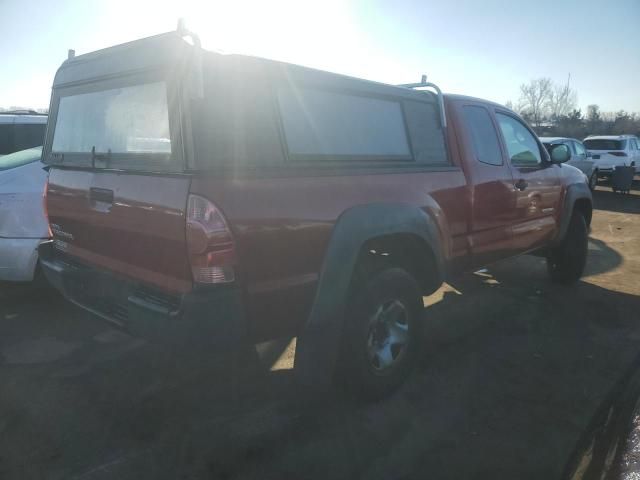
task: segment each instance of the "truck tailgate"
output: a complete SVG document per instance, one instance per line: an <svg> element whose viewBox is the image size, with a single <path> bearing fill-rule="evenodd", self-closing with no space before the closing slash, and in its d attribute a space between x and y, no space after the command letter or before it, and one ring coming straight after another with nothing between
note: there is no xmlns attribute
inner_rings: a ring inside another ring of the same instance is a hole
<svg viewBox="0 0 640 480"><path fill-rule="evenodd" d="M191 274L187 254L185 230L185 213L191 177L182 175L133 174L113 171L59 168L54 168L50 170L47 204L50 224L53 234L55 250L60 251L87 265L119 274L130 279L158 287L167 292L182 293L192 289Z"/></svg>

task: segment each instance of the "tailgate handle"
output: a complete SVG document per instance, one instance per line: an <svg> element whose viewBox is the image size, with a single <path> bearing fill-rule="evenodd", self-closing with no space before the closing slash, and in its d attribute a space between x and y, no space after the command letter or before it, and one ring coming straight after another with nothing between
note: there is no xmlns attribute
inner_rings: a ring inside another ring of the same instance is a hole
<svg viewBox="0 0 640 480"><path fill-rule="evenodd" d="M90 187L90 193L89 197L91 201L101 202L113 204L114 194L113 190L107 189Z"/></svg>

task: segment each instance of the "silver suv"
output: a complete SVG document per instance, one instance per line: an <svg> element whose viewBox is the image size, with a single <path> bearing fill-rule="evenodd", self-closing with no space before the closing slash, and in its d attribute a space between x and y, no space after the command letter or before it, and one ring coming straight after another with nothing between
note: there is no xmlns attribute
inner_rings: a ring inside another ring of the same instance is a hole
<svg viewBox="0 0 640 480"><path fill-rule="evenodd" d="M552 145L563 144L568 146L571 153L571 157L566 163L580 169L586 175L589 180L589 186L592 190L596 188L599 172L596 164L582 142L576 139L563 137L540 137L541 142L549 151Z"/></svg>

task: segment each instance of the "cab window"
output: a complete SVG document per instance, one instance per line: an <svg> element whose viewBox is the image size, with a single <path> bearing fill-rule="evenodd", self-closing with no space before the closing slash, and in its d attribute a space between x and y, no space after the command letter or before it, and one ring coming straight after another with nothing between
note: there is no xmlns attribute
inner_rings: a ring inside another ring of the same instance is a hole
<svg viewBox="0 0 640 480"><path fill-rule="evenodd" d="M540 165L542 161L541 153L537 142L532 133L518 120L508 115L497 113L496 115L505 143L509 157L513 166L522 167L536 167Z"/></svg>

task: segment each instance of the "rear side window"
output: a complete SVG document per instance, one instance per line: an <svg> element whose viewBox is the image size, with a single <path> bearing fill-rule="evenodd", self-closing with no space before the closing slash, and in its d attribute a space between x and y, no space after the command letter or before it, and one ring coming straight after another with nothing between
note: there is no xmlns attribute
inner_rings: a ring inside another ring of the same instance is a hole
<svg viewBox="0 0 640 480"><path fill-rule="evenodd" d="M587 149L592 150L624 150L626 147L627 140L597 139L585 139L584 143Z"/></svg>
<svg viewBox="0 0 640 480"><path fill-rule="evenodd" d="M411 160L412 157L400 102L391 100L304 88L298 89L280 88L277 93L278 103L280 108L284 132L290 158L294 160Z"/></svg>
<svg viewBox="0 0 640 480"><path fill-rule="evenodd" d="M43 145L46 126L46 124L24 123L12 123L10 124L0 124L0 155L7 154Z"/></svg>
<svg viewBox="0 0 640 480"><path fill-rule="evenodd" d="M16 150L22 150L40 146L44 143L44 137L46 128L46 124L22 124L16 123L14 126L14 141Z"/></svg>
<svg viewBox="0 0 640 480"><path fill-rule="evenodd" d="M586 157L586 151L583 145L579 142L572 142L574 146L575 152L578 155L584 157Z"/></svg>
<svg viewBox="0 0 640 480"><path fill-rule="evenodd" d="M11 153L15 151L13 144L13 124L0 124L0 155L3 155Z"/></svg>
<svg viewBox="0 0 640 480"><path fill-rule="evenodd" d="M477 106L465 106L463 109L463 115L465 123L471 137L475 154L478 161L492 165L502 165L503 163L496 130L492 121L489 113L485 108Z"/></svg>

